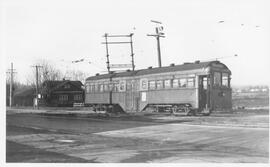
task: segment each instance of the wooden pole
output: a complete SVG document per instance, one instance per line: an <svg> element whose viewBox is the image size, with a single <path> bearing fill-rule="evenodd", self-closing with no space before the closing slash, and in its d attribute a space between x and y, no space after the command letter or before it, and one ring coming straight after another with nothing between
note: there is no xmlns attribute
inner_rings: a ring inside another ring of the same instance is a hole
<svg viewBox="0 0 270 167"><path fill-rule="evenodd" d="M12 103L13 93L13 63L11 63L11 67L10 76L11 74L10 79L10 93L9 106L12 107Z"/></svg>

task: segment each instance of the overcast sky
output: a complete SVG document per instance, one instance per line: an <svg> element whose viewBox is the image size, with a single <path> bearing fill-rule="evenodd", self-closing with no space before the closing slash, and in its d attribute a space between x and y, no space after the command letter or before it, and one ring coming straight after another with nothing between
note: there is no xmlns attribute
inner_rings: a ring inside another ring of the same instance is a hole
<svg viewBox="0 0 270 167"><path fill-rule="evenodd" d="M38 59L46 59L62 70L73 69L81 70L91 75L106 70L105 46L100 43L104 41L102 37L106 32L110 34L125 34L134 33L134 48L136 69L144 68L158 65L155 39L146 35L154 32L155 25L150 20L162 21L166 37L161 39L162 65L166 66L171 63L180 64L197 60L206 61L221 57L229 57L220 60L232 70L232 85L268 84L270 67L270 14L267 1L257 0L142 0L25 0L5 0L2 5L2 52L5 57L5 71L13 61L17 74L17 80L24 82L27 75L33 70L30 66L35 64ZM111 63L130 63L130 49L128 45L110 46ZM75 64L70 62L84 57L87 61ZM237 53L238 57L230 57Z"/></svg>

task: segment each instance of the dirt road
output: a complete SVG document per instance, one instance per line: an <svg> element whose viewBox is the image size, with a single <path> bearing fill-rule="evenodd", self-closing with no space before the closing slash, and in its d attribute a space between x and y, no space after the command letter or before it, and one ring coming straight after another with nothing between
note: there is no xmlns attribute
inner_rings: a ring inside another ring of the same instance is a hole
<svg viewBox="0 0 270 167"><path fill-rule="evenodd" d="M269 141L268 115L260 115L262 116L250 115L245 117L236 115L231 116L193 117L148 117L132 118L130 117L110 119L106 118L84 118L45 116L32 114L12 114L7 116L7 161L12 162L116 162L210 162L261 162L265 163L269 161ZM246 125L249 119L253 120L252 124L257 126ZM20 151L24 151L27 155L19 154ZM36 152L36 155L31 155L32 152ZM53 158L48 156L54 154Z"/></svg>

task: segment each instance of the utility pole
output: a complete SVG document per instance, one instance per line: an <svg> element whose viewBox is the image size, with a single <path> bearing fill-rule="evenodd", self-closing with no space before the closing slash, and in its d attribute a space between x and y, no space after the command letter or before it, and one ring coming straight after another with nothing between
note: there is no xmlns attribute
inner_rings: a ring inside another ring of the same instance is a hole
<svg viewBox="0 0 270 167"><path fill-rule="evenodd" d="M106 32L104 36L105 38L106 49L106 53L107 63L106 61L108 73L110 73L110 66L109 59L108 46L108 35Z"/></svg>
<svg viewBox="0 0 270 167"><path fill-rule="evenodd" d="M38 96L39 91L38 82L38 75L39 77L38 73L38 69L41 68L42 68L42 66L37 65L33 66L31 66L36 68L36 95L37 109L39 109L39 105Z"/></svg>
<svg viewBox="0 0 270 167"><path fill-rule="evenodd" d="M13 74L17 72L13 71L16 69L13 69L13 63L11 63L11 69L7 69L10 70L6 73L10 73L10 90L9 94L10 92L9 97L9 106L12 107L13 102L12 98L13 100Z"/></svg>
<svg viewBox="0 0 270 167"><path fill-rule="evenodd" d="M131 59L132 67L132 71L136 70L135 69L134 58L133 46L133 42L132 37L134 34L132 33L130 34L130 38L131 52L131 57L132 61Z"/></svg>
<svg viewBox="0 0 270 167"><path fill-rule="evenodd" d="M161 67L162 67L161 59L161 55L160 42L160 37L164 37L163 38L165 37L163 31L162 33L163 29L163 26L157 26L159 25L163 24L162 23L158 21L151 20L151 22L158 24L155 29L156 34L147 34L147 36L151 36L156 37L157 41L157 45L158 61L158 66Z"/></svg>

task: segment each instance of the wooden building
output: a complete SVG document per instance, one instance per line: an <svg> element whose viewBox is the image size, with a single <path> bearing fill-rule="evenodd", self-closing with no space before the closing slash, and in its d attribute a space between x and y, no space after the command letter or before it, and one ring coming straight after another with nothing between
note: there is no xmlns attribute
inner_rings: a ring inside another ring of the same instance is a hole
<svg viewBox="0 0 270 167"><path fill-rule="evenodd" d="M44 81L41 87L41 98L39 102L41 106L62 107L69 107L73 106L74 103L83 103L84 101L84 93L83 84L79 81L62 80L60 81Z"/></svg>
<svg viewBox="0 0 270 167"><path fill-rule="evenodd" d="M33 99L34 99L36 95L35 94L35 88L30 87L30 88L21 89L15 92L13 98L13 106L33 106Z"/></svg>

